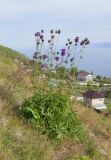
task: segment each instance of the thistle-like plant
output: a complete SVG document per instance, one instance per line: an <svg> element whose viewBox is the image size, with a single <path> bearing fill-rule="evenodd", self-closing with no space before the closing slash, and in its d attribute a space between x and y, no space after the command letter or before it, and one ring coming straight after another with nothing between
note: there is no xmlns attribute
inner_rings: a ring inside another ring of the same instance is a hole
<svg viewBox="0 0 111 160"><path fill-rule="evenodd" d="M44 34L44 30L41 30L41 32L37 32L35 33L36 41L36 51L34 54L33 58L37 61L40 66L40 68L45 69L53 69L61 66L66 68L70 68L76 66L79 59L82 59L83 55L82 56L83 51L90 42L89 42L88 38L85 38L85 39L81 41L79 37L77 36L72 40L69 38L68 38L66 43L62 49L60 50L58 49L58 45L59 37L61 33L61 30L55 30L57 31L51 30L50 31L50 35L48 40L46 40Z"/></svg>

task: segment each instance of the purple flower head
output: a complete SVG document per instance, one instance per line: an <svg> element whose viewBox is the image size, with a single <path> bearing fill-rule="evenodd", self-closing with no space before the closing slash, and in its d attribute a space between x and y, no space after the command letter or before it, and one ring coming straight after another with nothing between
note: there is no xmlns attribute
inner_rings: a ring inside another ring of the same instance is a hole
<svg viewBox="0 0 111 160"><path fill-rule="evenodd" d="M61 55L62 57L65 56L66 52L66 49L61 49Z"/></svg>
<svg viewBox="0 0 111 160"><path fill-rule="evenodd" d="M52 30L50 30L50 32L52 35L54 31Z"/></svg>
<svg viewBox="0 0 111 160"><path fill-rule="evenodd" d="M41 33L44 33L44 30L41 30Z"/></svg>
<svg viewBox="0 0 111 160"><path fill-rule="evenodd" d="M37 45L40 45L40 42L38 40Z"/></svg>
<svg viewBox="0 0 111 160"><path fill-rule="evenodd" d="M35 59L39 58L38 57L39 52L35 52L33 58Z"/></svg>
<svg viewBox="0 0 111 160"><path fill-rule="evenodd" d="M52 40L48 40L48 43L52 42L50 41Z"/></svg>
<svg viewBox="0 0 111 160"><path fill-rule="evenodd" d="M61 30L58 30L58 34L61 34Z"/></svg>
<svg viewBox="0 0 111 160"><path fill-rule="evenodd" d="M85 43L83 39L80 43L80 45L84 45Z"/></svg>
<svg viewBox="0 0 111 160"><path fill-rule="evenodd" d="M51 39L54 39L55 38L53 34L51 37Z"/></svg>
<svg viewBox="0 0 111 160"><path fill-rule="evenodd" d="M91 44L90 43L89 39L86 44L87 45Z"/></svg>
<svg viewBox="0 0 111 160"><path fill-rule="evenodd" d="M44 41L44 39L42 39L42 44Z"/></svg>
<svg viewBox="0 0 111 160"><path fill-rule="evenodd" d="M68 38L68 41L70 41L70 38Z"/></svg>
<svg viewBox="0 0 111 160"><path fill-rule="evenodd" d="M74 57L73 56L70 60L72 63L74 61Z"/></svg>
<svg viewBox="0 0 111 160"><path fill-rule="evenodd" d="M44 36L42 35L40 35L40 39L43 40Z"/></svg>
<svg viewBox="0 0 111 160"><path fill-rule="evenodd" d="M45 68L45 64L41 64L41 67L42 69Z"/></svg>
<svg viewBox="0 0 111 160"><path fill-rule="evenodd" d="M85 45L88 45L90 42L87 38L85 39L84 40Z"/></svg>
<svg viewBox="0 0 111 160"><path fill-rule="evenodd" d="M36 32L35 35L36 36L40 36L42 34L40 32Z"/></svg>
<svg viewBox="0 0 111 160"><path fill-rule="evenodd" d="M79 37L76 37L75 40L75 44L79 43Z"/></svg>
<svg viewBox="0 0 111 160"><path fill-rule="evenodd" d="M35 59L39 58L38 57L34 55L33 58Z"/></svg>
<svg viewBox="0 0 111 160"><path fill-rule="evenodd" d="M45 60L47 57L47 55L45 54L41 57Z"/></svg>
<svg viewBox="0 0 111 160"><path fill-rule="evenodd" d="M55 60L58 61L59 61L59 57L55 57Z"/></svg>
<svg viewBox="0 0 111 160"><path fill-rule="evenodd" d="M36 52L35 51L34 56L37 56L38 54L38 52Z"/></svg>
<svg viewBox="0 0 111 160"><path fill-rule="evenodd" d="M69 41L70 46L72 43L72 41Z"/></svg>
<svg viewBox="0 0 111 160"><path fill-rule="evenodd" d="M66 49L61 49L61 52L66 52Z"/></svg>

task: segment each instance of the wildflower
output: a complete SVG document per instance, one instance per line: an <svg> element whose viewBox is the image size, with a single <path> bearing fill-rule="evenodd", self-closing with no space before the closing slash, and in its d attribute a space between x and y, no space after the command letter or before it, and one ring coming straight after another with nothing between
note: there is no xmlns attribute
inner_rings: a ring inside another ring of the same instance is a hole
<svg viewBox="0 0 111 160"><path fill-rule="evenodd" d="M70 46L72 43L72 41L69 41Z"/></svg>
<svg viewBox="0 0 111 160"><path fill-rule="evenodd" d="M58 34L62 33L61 32L61 30L58 30Z"/></svg>
<svg viewBox="0 0 111 160"><path fill-rule="evenodd" d="M38 58L38 52L35 52L33 58L36 59Z"/></svg>
<svg viewBox="0 0 111 160"><path fill-rule="evenodd" d="M44 36L42 35L40 35L40 39L43 40Z"/></svg>
<svg viewBox="0 0 111 160"><path fill-rule="evenodd" d="M44 41L44 39L42 39L42 44Z"/></svg>
<svg viewBox="0 0 111 160"><path fill-rule="evenodd" d="M37 44L38 45L41 43L38 41Z"/></svg>
<svg viewBox="0 0 111 160"><path fill-rule="evenodd" d="M75 44L79 43L79 37L76 37L75 40Z"/></svg>
<svg viewBox="0 0 111 160"><path fill-rule="evenodd" d="M42 34L40 32L36 32L35 35L36 36L40 36Z"/></svg>
<svg viewBox="0 0 111 160"><path fill-rule="evenodd" d="M85 40L85 45L87 45L91 42L88 40L89 39Z"/></svg>
<svg viewBox="0 0 111 160"><path fill-rule="evenodd" d="M53 34L51 37L51 39L54 39L55 38Z"/></svg>
<svg viewBox="0 0 111 160"><path fill-rule="evenodd" d="M68 40L69 41L70 41L69 37Z"/></svg>
<svg viewBox="0 0 111 160"><path fill-rule="evenodd" d="M38 57L34 55L33 58L35 59L39 58Z"/></svg>
<svg viewBox="0 0 111 160"><path fill-rule="evenodd" d="M73 56L70 60L72 63L74 61L74 57Z"/></svg>
<svg viewBox="0 0 111 160"><path fill-rule="evenodd" d="M48 40L48 43L52 42L50 41L52 40Z"/></svg>
<svg viewBox="0 0 111 160"><path fill-rule="evenodd" d="M54 31L52 30L50 30L50 32L52 35Z"/></svg>
<svg viewBox="0 0 111 160"><path fill-rule="evenodd" d="M45 54L41 57L45 60L47 57L47 55Z"/></svg>
<svg viewBox="0 0 111 160"><path fill-rule="evenodd" d="M55 57L55 60L58 61L59 61L59 57Z"/></svg>
<svg viewBox="0 0 111 160"><path fill-rule="evenodd" d="M83 39L80 43L81 46L85 44L84 40Z"/></svg>
<svg viewBox="0 0 111 160"><path fill-rule="evenodd" d="M44 33L44 30L41 30L41 33Z"/></svg>
<svg viewBox="0 0 111 160"><path fill-rule="evenodd" d="M65 56L66 52L66 49L61 49L61 55L62 57Z"/></svg>
<svg viewBox="0 0 111 160"><path fill-rule="evenodd" d="M35 52L34 54L35 56L38 55L38 52Z"/></svg>
<svg viewBox="0 0 111 160"><path fill-rule="evenodd" d="M45 68L45 64L41 64L41 69Z"/></svg>

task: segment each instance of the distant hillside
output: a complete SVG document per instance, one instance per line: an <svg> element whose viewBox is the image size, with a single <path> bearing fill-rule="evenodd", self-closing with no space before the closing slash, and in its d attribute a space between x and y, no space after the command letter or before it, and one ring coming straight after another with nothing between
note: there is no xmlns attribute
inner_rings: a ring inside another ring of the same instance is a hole
<svg viewBox="0 0 111 160"><path fill-rule="evenodd" d="M5 63L9 63L8 62L10 63L11 61L16 59L17 60L18 59L20 61L25 62L29 59L27 58L26 57L26 56L22 54L7 47L1 46L0 44L0 60Z"/></svg>
<svg viewBox="0 0 111 160"><path fill-rule="evenodd" d="M1 46L0 44L0 74L6 74L11 70L13 69L13 70L17 69L17 65L21 65L21 63L26 64L30 63L29 62L29 59L24 55L7 47ZM1 78L1 75L0 76Z"/></svg>

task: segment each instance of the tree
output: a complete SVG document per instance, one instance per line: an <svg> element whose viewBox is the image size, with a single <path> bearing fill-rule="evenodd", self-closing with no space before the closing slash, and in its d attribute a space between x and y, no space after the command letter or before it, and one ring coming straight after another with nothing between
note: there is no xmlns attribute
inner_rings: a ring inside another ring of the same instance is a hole
<svg viewBox="0 0 111 160"><path fill-rule="evenodd" d="M110 88L107 92L107 98L111 98L111 90Z"/></svg>
<svg viewBox="0 0 111 160"><path fill-rule="evenodd" d="M97 79L100 81L101 80L101 76L99 75L97 75L96 78Z"/></svg>
<svg viewBox="0 0 111 160"><path fill-rule="evenodd" d="M77 67L72 67L70 70L70 75L75 76L77 76L78 71Z"/></svg>
<svg viewBox="0 0 111 160"><path fill-rule="evenodd" d="M93 82L89 81L87 83L87 88L88 90L92 90L93 88L92 83Z"/></svg>

